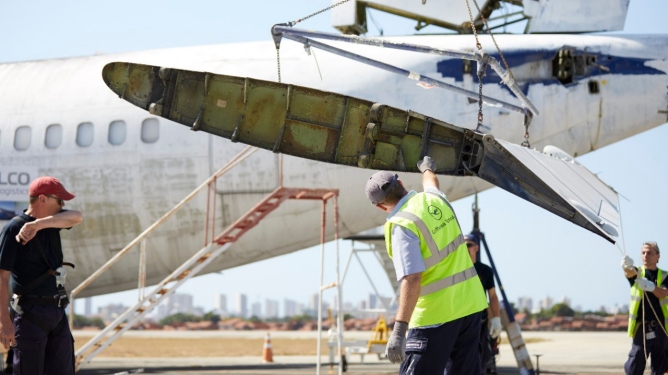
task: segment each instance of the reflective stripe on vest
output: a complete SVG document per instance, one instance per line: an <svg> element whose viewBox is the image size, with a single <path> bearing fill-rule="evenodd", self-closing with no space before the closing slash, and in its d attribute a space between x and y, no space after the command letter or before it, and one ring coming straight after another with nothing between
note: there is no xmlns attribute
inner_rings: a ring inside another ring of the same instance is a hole
<svg viewBox="0 0 668 375"><path fill-rule="evenodd" d="M465 270L448 277L441 279L429 284L421 286L420 296L424 296L438 291L449 287L459 283L467 280L477 275L474 267Z"/></svg>
<svg viewBox="0 0 668 375"><path fill-rule="evenodd" d="M629 308L629 314L628 335L632 338L635 334L637 327L638 312L642 303L643 291L634 283L631 287L631 300ZM668 297L666 298L659 299L661 310L664 316L664 328L668 331ZM657 269L658 272L656 285L661 285L665 274L665 270ZM639 267L639 275L636 277L645 277L645 267ZM645 312L646 316L653 316L653 311Z"/></svg>
<svg viewBox="0 0 668 375"><path fill-rule="evenodd" d="M429 268L435 265L457 249L461 244L465 243L464 237L461 233L452 241L442 249L439 250L434 239L423 220L411 213L406 211L400 211L393 216L397 217L404 218L413 222L417 226L423 237L431 254L429 257L424 258L425 268Z"/></svg>
<svg viewBox="0 0 668 375"><path fill-rule="evenodd" d="M392 228L396 225L408 230L420 238L419 249L425 265L420 286L421 290L409 323L409 328L422 327L449 322L483 310L488 306L484 290L478 277L466 247L464 238L453 210L444 197L433 193L418 193L405 202L400 209L389 218L385 226L386 245L389 256L393 258Z"/></svg>

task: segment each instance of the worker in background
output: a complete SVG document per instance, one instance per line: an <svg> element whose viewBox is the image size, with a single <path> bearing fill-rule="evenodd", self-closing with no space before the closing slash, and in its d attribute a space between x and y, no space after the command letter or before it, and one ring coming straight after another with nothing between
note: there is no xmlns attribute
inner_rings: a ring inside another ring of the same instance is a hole
<svg viewBox="0 0 668 375"><path fill-rule="evenodd" d="M443 374L448 360L452 359L452 372L459 375L480 375L479 342L481 311L487 308L485 294L467 250L464 238L454 212L444 194L439 189L439 181L434 173L436 166L432 159L427 156L418 162L418 168L422 174L423 192L407 191L398 175L385 171L374 173L367 182L365 192L372 204L389 214L385 227L385 236L387 251L394 264L397 280L401 281L399 304L394 326L386 348L386 354L392 363L402 363L399 374Z"/></svg>
<svg viewBox="0 0 668 375"><path fill-rule="evenodd" d="M13 373L35 375L48 374L74 374L74 362L73 341L65 312L68 301L64 285L65 272L60 237L60 229L73 227L83 220L79 211L63 210L64 202L74 198L55 177L39 177L29 185L29 208L7 223L0 234L0 342L6 349L12 346L14 353ZM16 315L12 325L7 304L9 286L15 293L10 304Z"/></svg>
<svg viewBox="0 0 668 375"><path fill-rule="evenodd" d="M492 357L492 351L490 337L495 340L500 334L502 330L499 302L496 292L493 272L491 268L478 260L478 254L480 247L480 238L474 233L470 233L465 236L466 243L470 257L474 264L475 269L481 281L483 288L486 290L489 302L489 312L486 308L482 313L482 321L480 333L481 363L481 373L485 374ZM491 319L487 318L491 315Z"/></svg>
<svg viewBox="0 0 668 375"><path fill-rule="evenodd" d="M631 286L631 299L629 311L628 335L633 338L632 347L624 367L626 375L642 375L646 365L646 356L651 359L651 375L663 375L668 368L668 337L666 333L668 329L668 276L665 271L657 267L660 256L659 248L656 242L644 242L641 249L642 266L635 267L632 259L626 255L622 260L622 268Z"/></svg>

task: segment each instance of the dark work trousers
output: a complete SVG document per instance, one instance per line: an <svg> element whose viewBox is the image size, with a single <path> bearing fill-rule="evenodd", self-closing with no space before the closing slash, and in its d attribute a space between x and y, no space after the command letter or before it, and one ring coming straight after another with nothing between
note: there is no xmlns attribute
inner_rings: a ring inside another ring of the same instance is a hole
<svg viewBox="0 0 668 375"><path fill-rule="evenodd" d="M400 368L400 375L424 375L443 374L448 360L452 360L451 373L459 375L480 375L479 339L481 322L481 313L476 313L432 328L410 329L408 335L406 345L406 357Z"/></svg>
<svg viewBox="0 0 668 375"><path fill-rule="evenodd" d="M626 375L642 375L646 365L645 352L651 360L651 375L663 375L667 369L668 363L668 338L660 325L655 320L654 323L644 323L645 331L643 334L643 325L638 324L633 340L632 347L628 359L624 366ZM643 337L647 337L650 332L654 333L655 338L644 340L646 344L643 344Z"/></svg>
<svg viewBox="0 0 668 375"><path fill-rule="evenodd" d="M14 349L14 359L13 366L14 374L25 375L74 375L74 361L73 338L68 324L64 324L60 330L51 336L40 327L20 314L16 314L14 321L16 340L17 345ZM23 307L24 313L28 313L42 320L43 323L50 327L55 328L65 315L64 309L56 306L34 305L27 305Z"/></svg>
<svg viewBox="0 0 668 375"><path fill-rule="evenodd" d="M483 320L481 325L480 336L480 343L479 347L480 349L481 371L481 375L487 374L486 373L487 368L491 366L490 365L492 357L492 351L490 343L489 331L488 326L488 320ZM452 362L453 361L449 360L446 366L446 370L445 375L451 374L455 375L452 371Z"/></svg>
<svg viewBox="0 0 668 375"><path fill-rule="evenodd" d="M492 359L492 351L489 333L488 322L486 319L481 325L480 336L480 344L481 374L486 374L486 371Z"/></svg>

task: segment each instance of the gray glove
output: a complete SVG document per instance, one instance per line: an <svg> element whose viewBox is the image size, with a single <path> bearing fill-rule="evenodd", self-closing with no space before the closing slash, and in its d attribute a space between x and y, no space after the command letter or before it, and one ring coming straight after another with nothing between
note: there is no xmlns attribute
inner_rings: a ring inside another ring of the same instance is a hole
<svg viewBox="0 0 668 375"><path fill-rule="evenodd" d="M396 321L394 325L394 328L390 337L387 344L385 353L387 358L389 359L391 363L399 363L403 362L405 358L406 342L406 333L408 326L408 322Z"/></svg>
<svg viewBox="0 0 668 375"><path fill-rule="evenodd" d="M425 156L424 158L419 161L418 160L417 167L421 173L423 173L428 170L432 171L432 172L436 170L436 165L434 161L429 156Z"/></svg>

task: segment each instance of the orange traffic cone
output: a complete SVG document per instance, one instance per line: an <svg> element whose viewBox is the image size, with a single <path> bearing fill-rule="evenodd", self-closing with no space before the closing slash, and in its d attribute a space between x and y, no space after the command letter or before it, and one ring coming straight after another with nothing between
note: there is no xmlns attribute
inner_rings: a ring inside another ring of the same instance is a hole
<svg viewBox="0 0 668 375"><path fill-rule="evenodd" d="M273 358L272 347L269 333L267 333L265 337L265 341L263 346L262 361L264 363L268 363L273 362Z"/></svg>

